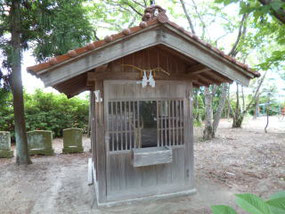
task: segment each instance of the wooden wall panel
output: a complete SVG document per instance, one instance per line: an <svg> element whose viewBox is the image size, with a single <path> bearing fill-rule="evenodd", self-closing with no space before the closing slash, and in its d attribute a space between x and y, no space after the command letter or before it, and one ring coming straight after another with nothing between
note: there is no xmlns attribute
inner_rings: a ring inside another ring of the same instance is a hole
<svg viewBox="0 0 285 214"><path fill-rule="evenodd" d="M155 99L159 98L166 99L172 99L185 98L185 84L190 84L190 82L180 82L176 81L176 84L171 84L175 82L175 81L156 81L156 87L154 88L149 87L142 88L141 84L134 84L134 81L123 80L121 81L105 81L108 85L109 101L128 100L134 100Z"/></svg>
<svg viewBox="0 0 285 214"><path fill-rule="evenodd" d="M99 71L95 73L98 75L102 73L105 74L110 73L114 74L123 72L130 73L134 72L137 73L136 69L127 67L121 65L126 64L134 65L140 68L145 69L152 69L158 67L162 68L173 75L185 74L187 68L191 63L185 61L174 55L171 55L165 51L161 51L158 47L153 47L151 48L145 49L124 57L114 61L110 64L110 68L106 71ZM162 73L157 73L156 79L172 79L171 75L169 76ZM106 74L106 79L110 78Z"/></svg>
<svg viewBox="0 0 285 214"><path fill-rule="evenodd" d="M152 166L140 167L134 168L131 162L131 152L113 153L109 154L110 164L110 169L107 171L110 171L110 179L107 188L107 200L121 200L125 197L127 198L132 197L136 197L140 195L140 194L145 196L153 194L155 190L158 193L166 193L175 187L183 189L184 186L185 190L191 186L185 182L184 166L185 164L184 160L185 154L183 147L173 149L173 162L168 164L164 164Z"/></svg>
<svg viewBox="0 0 285 214"><path fill-rule="evenodd" d="M106 155L107 196L106 200L111 201L122 200L137 197L143 197L158 194L168 193L190 189L193 185L191 180L193 172L192 162L193 158L188 156L193 155L191 148L193 141L189 132L188 126L191 124L190 117L191 112L189 110L190 106L190 98L191 82L173 81L158 81L155 88L148 87L144 88L139 84L134 81L108 81L104 81L104 98L105 108L107 108L109 102L118 104L126 101L131 103L135 103L139 100L151 100L149 99L159 100L163 99L172 106L169 110L172 116L176 112L175 103L180 102L177 112L179 112L178 119L183 121L183 125L187 126L182 134L182 128L180 137L184 137L183 141L184 145L176 145L172 146L173 152L173 163L141 167L133 167L132 163L131 152L130 150L110 152L108 149ZM172 144L175 144L177 138L176 132L172 131L163 141L172 141ZM109 121L108 110L105 109L105 120ZM175 121L171 118L166 121L175 126ZM105 132L105 138L110 135ZM182 107L182 99L185 106ZM175 99L169 102L169 99ZM108 144L106 147L111 148ZM107 123L107 127L111 125Z"/></svg>

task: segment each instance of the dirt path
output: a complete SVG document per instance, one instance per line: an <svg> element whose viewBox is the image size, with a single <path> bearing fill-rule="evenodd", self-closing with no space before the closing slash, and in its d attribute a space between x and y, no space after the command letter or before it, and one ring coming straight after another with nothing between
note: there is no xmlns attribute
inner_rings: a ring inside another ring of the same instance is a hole
<svg viewBox="0 0 285 214"><path fill-rule="evenodd" d="M99 209L94 204L94 186L87 186L87 160L89 156L90 143L88 139L84 139L85 154L67 155L59 154L62 148L62 139L56 139L53 145L57 154L52 157L32 157L33 164L26 167L16 166L13 159L0 159L0 213L90 213L188 213L210 213L209 206L215 204L233 204L234 193L243 192L252 192L265 197L278 190L285 189L285 122L277 119L272 120L268 135L263 133L263 124L265 117L254 121L248 120L244 129L231 129L228 120L222 120L216 139L206 142L197 141L201 136L201 128L195 128L195 152L196 184L198 191L197 195L192 196L132 204L123 206Z"/></svg>
<svg viewBox="0 0 285 214"><path fill-rule="evenodd" d="M0 168L0 185L1 189L0 200L0 213L15 213L19 214L28 213L49 213L47 214L59 213L119 213L123 214L130 213L210 213L209 207L213 204L233 201L233 193L222 185L202 178L197 181L198 193L193 196L175 198L164 200L158 200L151 202L141 202L128 205L98 209L94 203L94 186L87 186L87 154L78 154L76 155L58 155L54 157L43 158L43 157L33 159L33 165L26 167L19 167L12 163L2 164Z"/></svg>
<svg viewBox="0 0 285 214"><path fill-rule="evenodd" d="M285 189L285 121L275 118L271 118L271 122L266 135L263 131L266 118L260 118L256 120L247 120L243 129L231 129L231 123L226 120L222 120L216 139L206 142L197 142L195 145L195 164L197 177L206 177L218 183L224 184L241 192L248 192L255 193L265 198L278 190Z"/></svg>

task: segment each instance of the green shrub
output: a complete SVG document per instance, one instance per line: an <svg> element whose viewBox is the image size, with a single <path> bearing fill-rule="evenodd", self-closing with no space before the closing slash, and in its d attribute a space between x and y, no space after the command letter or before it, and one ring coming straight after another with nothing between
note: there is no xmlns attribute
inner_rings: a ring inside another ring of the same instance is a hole
<svg viewBox="0 0 285 214"><path fill-rule="evenodd" d="M73 127L81 128L85 131L87 130L88 122L88 111L89 101L86 99L81 99L76 97L69 99L64 95L60 94L59 95L51 93L45 93L41 90L37 90L32 94L24 93L25 103L25 109L26 127L27 131L44 129L42 130L49 130L53 131L55 137L62 137L62 129ZM14 122L13 113L12 98L11 94L6 97L5 106L0 107L0 130L5 131L10 131L12 134L12 138L14 135Z"/></svg>
<svg viewBox="0 0 285 214"><path fill-rule="evenodd" d="M14 117L12 105L13 107L13 105L11 93L2 88L0 88L0 131L9 131L14 130Z"/></svg>
<svg viewBox="0 0 285 214"><path fill-rule="evenodd" d="M284 214L285 212L285 192L281 191L271 196L269 200L265 201L259 197L253 194L236 194L236 201L237 205L247 212L251 214ZM211 207L213 214L236 214L237 212L232 208L228 206L222 205L217 205Z"/></svg>

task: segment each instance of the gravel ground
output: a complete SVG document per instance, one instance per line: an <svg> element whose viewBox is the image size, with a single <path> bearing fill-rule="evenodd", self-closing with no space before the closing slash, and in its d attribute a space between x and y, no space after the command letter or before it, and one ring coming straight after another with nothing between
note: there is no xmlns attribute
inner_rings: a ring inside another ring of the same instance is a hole
<svg viewBox="0 0 285 214"><path fill-rule="evenodd" d="M222 120L216 139L210 141L202 142L197 139L195 146L195 164L197 177L206 177L218 183L224 184L230 188L234 188L240 192L248 192L255 193L263 197L267 197L278 190L285 189L285 119L280 121L280 118L272 117L269 122L268 133L264 133L264 127L266 123L266 118L259 118L256 120L251 120L247 119L243 129L232 129L230 120Z"/></svg>
<svg viewBox="0 0 285 214"><path fill-rule="evenodd" d="M251 192L265 197L279 190L285 190L285 120L275 117L270 119L268 134L264 133L263 129L267 118L259 118L255 120L247 119L243 129L232 129L228 120L222 120L215 140L201 142L202 134L202 128L195 128L195 161L197 194L192 196L136 203L128 205L98 209L94 203L94 186L87 186L87 161L90 156L90 139L84 138L85 153L69 155L60 154L62 147L62 139L55 139L53 143L56 155L51 157L37 156L32 158L33 164L28 166L17 166L14 159L0 159L0 213L91 213L193 213L211 213L209 207L214 204L222 204L233 205L234 198L233 194L241 192Z"/></svg>

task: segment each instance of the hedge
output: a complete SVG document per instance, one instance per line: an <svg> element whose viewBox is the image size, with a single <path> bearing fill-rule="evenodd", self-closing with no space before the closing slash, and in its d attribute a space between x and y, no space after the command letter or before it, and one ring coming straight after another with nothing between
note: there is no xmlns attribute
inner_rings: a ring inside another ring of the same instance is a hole
<svg viewBox="0 0 285 214"><path fill-rule="evenodd" d="M26 126L27 131L36 130L49 130L53 131L55 137L61 137L63 129L71 127L76 127L81 128L85 131L87 130L88 122L88 109L89 103L88 99L82 99L77 97L69 99L64 95L51 93L46 93L38 89L32 94L24 93ZM10 131L14 137L14 121L13 110L12 95L8 92L6 96L0 96L0 131Z"/></svg>

